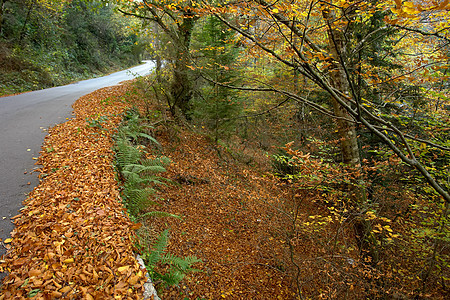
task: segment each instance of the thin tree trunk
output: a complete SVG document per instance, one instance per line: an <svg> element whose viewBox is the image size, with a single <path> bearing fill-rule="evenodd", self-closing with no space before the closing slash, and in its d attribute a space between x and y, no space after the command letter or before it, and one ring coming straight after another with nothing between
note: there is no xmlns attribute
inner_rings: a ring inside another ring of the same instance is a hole
<svg viewBox="0 0 450 300"><path fill-rule="evenodd" d="M332 59L332 67L330 76L332 87L350 97L350 92L349 79L345 72L344 66L346 50L345 47L345 38L342 31L333 27L333 22L336 17L332 10L322 10L323 17L328 25L328 46ZM354 123L347 121L352 118L348 111L343 107L332 97L334 113L338 118L336 121L340 143L343 163L356 168L360 168L361 164L358 144L358 140ZM369 256L372 264L374 265L378 262L379 256L376 240L372 233L372 229L371 222L363 217L356 219L353 225L359 248L364 258ZM354 200L357 208L362 209L366 207L367 203L367 198L366 189L362 178L357 178L354 187L351 191L354 196Z"/></svg>
<svg viewBox="0 0 450 300"><path fill-rule="evenodd" d="M338 130L338 134L341 140L340 145L341 145L342 159L345 164L353 166L358 166L360 163L360 158L357 138L354 123L344 120L345 119L352 119L352 118L345 108L340 105L333 97L331 100L333 105L334 113L338 118L336 121ZM330 26L328 30L328 46L333 60L332 63L332 69L330 73L331 84L335 89L340 91L349 96L349 85L342 65L340 56L345 54L345 43L343 33L336 29L334 29ZM335 17L333 12L327 11L323 11L323 17L330 25Z"/></svg>
<svg viewBox="0 0 450 300"><path fill-rule="evenodd" d="M4 1L5 0L0 0L0 37L2 36L3 24L4 4L5 6L6 0Z"/></svg>
<svg viewBox="0 0 450 300"><path fill-rule="evenodd" d="M32 2L31 0L29 7L28 6L28 11L23 25L19 36L19 44L21 44L23 39L25 35L26 30L26 26L31 15L32 10L35 4L35 0L33 0Z"/></svg>

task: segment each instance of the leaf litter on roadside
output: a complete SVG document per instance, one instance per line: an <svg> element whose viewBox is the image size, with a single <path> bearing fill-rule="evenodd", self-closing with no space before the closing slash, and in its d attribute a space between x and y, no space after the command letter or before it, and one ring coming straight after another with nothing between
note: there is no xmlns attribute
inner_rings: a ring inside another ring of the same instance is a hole
<svg viewBox="0 0 450 300"><path fill-rule="evenodd" d="M119 200L119 193L113 167L113 143L112 136L121 119L121 113L129 106L119 98L127 88L126 84L102 89L82 97L73 105L75 117L50 129L37 163L41 165L40 184L29 194L19 215L12 218L16 226L10 241L11 248L0 263L1 270L9 273L3 282L0 299L22 299L26 298L43 299L65 298L72 299L142 299L143 285L146 281L145 270L141 269L134 256L135 233L132 229L133 225Z"/></svg>

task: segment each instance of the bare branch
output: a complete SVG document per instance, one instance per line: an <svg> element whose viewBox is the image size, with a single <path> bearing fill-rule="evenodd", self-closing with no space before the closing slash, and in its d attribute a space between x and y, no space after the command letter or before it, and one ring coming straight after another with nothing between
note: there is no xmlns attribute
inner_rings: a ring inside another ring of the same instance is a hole
<svg viewBox="0 0 450 300"><path fill-rule="evenodd" d="M446 42L450 42L450 39L447 37L439 34L439 32L450 29L449 27L447 27L437 32L428 32L415 28L411 28L404 26L396 24L391 24L392 27L398 28L406 31L418 33L425 36L432 36L448 41Z"/></svg>

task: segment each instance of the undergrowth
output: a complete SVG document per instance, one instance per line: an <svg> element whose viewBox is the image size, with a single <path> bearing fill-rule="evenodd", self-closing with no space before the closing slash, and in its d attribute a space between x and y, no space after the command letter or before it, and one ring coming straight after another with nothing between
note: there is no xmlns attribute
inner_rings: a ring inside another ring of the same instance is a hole
<svg viewBox="0 0 450 300"><path fill-rule="evenodd" d="M147 142L158 144L156 140L146 132L151 128L140 116L136 109L132 109L125 112L124 119L115 136L116 143L115 152L115 165L119 180L122 184L121 194L131 220L136 222L143 221L152 217L172 217L181 219L179 216L161 211L147 211L149 206L157 204L152 198L158 185L166 185L169 180L157 175L166 171L165 166L171 162L167 157L151 157L143 145ZM193 256L179 257L165 251L170 237L167 229L162 232L153 244L151 241L156 239L149 235L145 224L137 232L139 243L139 247L148 272L155 283L165 286L178 285L187 273L197 271L192 265L202 261Z"/></svg>

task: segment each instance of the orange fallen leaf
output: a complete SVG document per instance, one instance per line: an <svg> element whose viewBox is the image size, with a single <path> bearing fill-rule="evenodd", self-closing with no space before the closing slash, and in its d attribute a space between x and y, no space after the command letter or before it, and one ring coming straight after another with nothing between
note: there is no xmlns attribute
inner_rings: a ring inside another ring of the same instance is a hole
<svg viewBox="0 0 450 300"><path fill-rule="evenodd" d="M53 291L51 294L52 298L60 298L63 294L61 292L57 291Z"/></svg>
<svg viewBox="0 0 450 300"><path fill-rule="evenodd" d="M60 289L61 294L62 293L66 293L69 292L72 288L70 286L66 286Z"/></svg>
<svg viewBox="0 0 450 300"><path fill-rule="evenodd" d="M16 260L13 262L13 266L19 266L24 264L28 259L29 258L23 258Z"/></svg>
<svg viewBox="0 0 450 300"><path fill-rule="evenodd" d="M132 230L136 230L140 228L142 225L142 223L134 223L131 227Z"/></svg>
<svg viewBox="0 0 450 300"><path fill-rule="evenodd" d="M37 276L41 274L42 273L41 271L36 269L33 269L28 272L28 273L30 277Z"/></svg>
<svg viewBox="0 0 450 300"><path fill-rule="evenodd" d="M140 277L136 275L131 277L130 278L128 281L128 282L130 285L134 285L138 282L139 278Z"/></svg>

